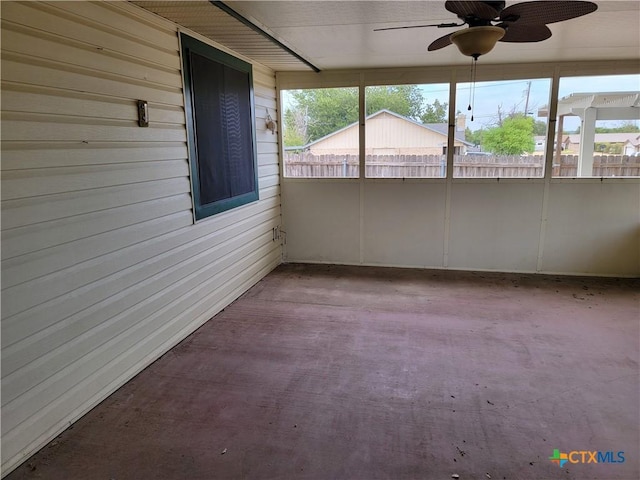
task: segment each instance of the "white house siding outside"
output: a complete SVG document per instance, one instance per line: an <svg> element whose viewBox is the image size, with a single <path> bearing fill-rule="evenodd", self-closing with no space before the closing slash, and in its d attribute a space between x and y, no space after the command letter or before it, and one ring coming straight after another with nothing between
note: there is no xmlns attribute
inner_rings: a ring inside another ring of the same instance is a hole
<svg viewBox="0 0 640 480"><path fill-rule="evenodd" d="M276 112L274 72L254 64L260 201L193 224L177 26L125 2L2 3L2 470L5 474L250 287L281 262L281 245L273 240L273 229L280 224L280 193L276 136L264 130L266 111ZM136 99L149 101L150 127L141 129L137 124Z"/></svg>

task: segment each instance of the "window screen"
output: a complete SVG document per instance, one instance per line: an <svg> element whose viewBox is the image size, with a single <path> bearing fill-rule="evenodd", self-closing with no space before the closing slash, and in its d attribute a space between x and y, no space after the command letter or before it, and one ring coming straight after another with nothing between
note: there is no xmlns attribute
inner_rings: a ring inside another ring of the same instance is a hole
<svg viewBox="0 0 640 480"><path fill-rule="evenodd" d="M183 69L185 80L185 95L187 99L187 117L195 214L196 220L257 200L258 196L256 169L256 158L251 65L192 38L182 35Z"/></svg>

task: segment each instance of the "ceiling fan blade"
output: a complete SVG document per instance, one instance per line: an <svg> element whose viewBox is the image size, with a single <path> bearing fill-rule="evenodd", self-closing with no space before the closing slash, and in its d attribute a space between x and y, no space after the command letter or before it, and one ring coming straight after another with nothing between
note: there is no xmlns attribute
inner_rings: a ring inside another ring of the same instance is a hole
<svg viewBox="0 0 640 480"><path fill-rule="evenodd" d="M430 27L445 28L463 26L464 23L459 24L455 23L441 23L439 24L429 24L423 25L407 26L391 27L374 29L374 31L382 31L391 30L404 29L419 28Z"/></svg>
<svg viewBox="0 0 640 480"><path fill-rule="evenodd" d="M427 49L428 51L432 51L440 49L445 47L451 44L452 43L450 38L451 34L448 34L437 39L429 45Z"/></svg>
<svg viewBox="0 0 640 480"><path fill-rule="evenodd" d="M489 20L493 19L498 15L498 11L492 7L481 1L465 1L447 0L445 3L445 8L449 11L459 16L460 18L464 18L468 16L473 16L479 19Z"/></svg>
<svg viewBox="0 0 640 480"><path fill-rule="evenodd" d="M522 25L518 24L509 24L505 34L499 41L512 43L529 42L537 42L545 40L552 36L551 30L545 25ZM505 24L501 24L497 26L500 26L504 28Z"/></svg>
<svg viewBox="0 0 640 480"><path fill-rule="evenodd" d="M596 4L588 1L576 1L572 0L558 1L541 1L539 0L515 4L504 9L500 14L500 20L509 22L513 22L517 21L519 25L524 24L532 24L541 25L564 21L585 15L593 12L598 8Z"/></svg>

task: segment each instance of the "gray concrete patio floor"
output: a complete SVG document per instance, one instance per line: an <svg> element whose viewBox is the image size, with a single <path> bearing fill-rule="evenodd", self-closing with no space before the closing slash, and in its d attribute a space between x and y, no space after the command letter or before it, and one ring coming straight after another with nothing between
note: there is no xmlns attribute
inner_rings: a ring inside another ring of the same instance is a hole
<svg viewBox="0 0 640 480"><path fill-rule="evenodd" d="M150 366L9 475L7 479L357 479L474 479L639 479L638 461L640 412L639 386L640 280L627 280L336 266L282 265L204 326ZM624 463L567 463L561 468L548 459L556 448L562 452L585 451L624 452Z"/></svg>

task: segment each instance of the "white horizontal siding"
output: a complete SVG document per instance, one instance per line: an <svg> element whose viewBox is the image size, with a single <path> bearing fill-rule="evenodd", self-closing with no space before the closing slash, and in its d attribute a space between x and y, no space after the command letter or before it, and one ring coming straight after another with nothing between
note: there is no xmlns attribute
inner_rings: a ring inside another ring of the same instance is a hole
<svg viewBox="0 0 640 480"><path fill-rule="evenodd" d="M119 19L116 23L110 22L108 15L113 9L101 4L95 4L93 16L88 17L74 13L81 7L72 4L75 2L3 2L2 15L7 22L40 30L61 38L60 43L81 42L93 46L99 54L105 51L117 56L131 58L141 62L158 64L180 70L180 60L175 54L177 44L172 30L134 20L129 14L129 10L122 5ZM136 27L126 26L125 19L133 20Z"/></svg>
<svg viewBox="0 0 640 480"><path fill-rule="evenodd" d="M57 115L74 115L82 120L95 118L95 112L100 112L100 119L118 120L130 122L137 114L137 106L128 99L119 99L111 98L107 100L101 96L44 87L4 82L2 86L5 94L2 109L6 112L32 112L36 109L43 113ZM149 107L153 113L153 124L178 124L184 122L184 113L182 109L174 106L150 103ZM6 94L11 91L11 95Z"/></svg>
<svg viewBox="0 0 640 480"><path fill-rule="evenodd" d="M2 2L2 26L2 469L4 474L251 286L281 261L281 246L273 240L272 229L280 224L280 185L277 137L265 129L267 113L276 118L275 73L256 63L254 70L254 85L260 200L195 224L192 215L177 26L126 3L74 2ZM149 101L150 128L137 126L137 98Z"/></svg>
<svg viewBox="0 0 640 480"><path fill-rule="evenodd" d="M82 142L75 143L60 141L42 144L30 141L5 143L3 144L2 171L45 168L126 163L137 163L151 161L174 160L183 160L187 158L187 148L185 142L166 142L158 141L141 143L93 142L89 145ZM5 91L3 97L3 106L5 98L9 93Z"/></svg>

